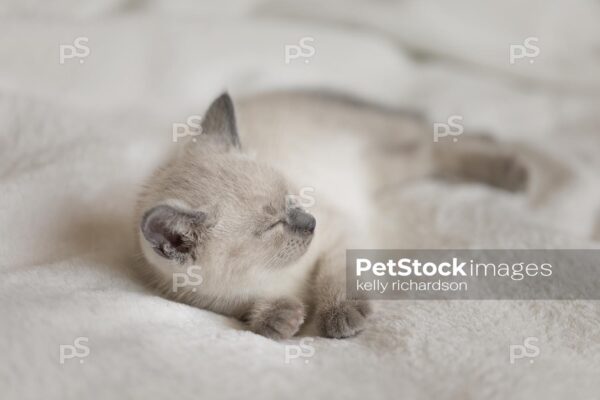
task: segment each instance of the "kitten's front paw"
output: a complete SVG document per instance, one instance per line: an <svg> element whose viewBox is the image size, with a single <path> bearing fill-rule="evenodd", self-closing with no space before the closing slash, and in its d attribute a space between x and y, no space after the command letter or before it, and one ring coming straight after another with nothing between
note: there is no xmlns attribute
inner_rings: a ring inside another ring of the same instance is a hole
<svg viewBox="0 0 600 400"><path fill-rule="evenodd" d="M291 299L281 299L274 301L257 304L251 313L248 319L249 326L252 331L261 335L277 340L290 338L297 333L305 318L305 311L304 307L299 301Z"/></svg>
<svg viewBox="0 0 600 400"><path fill-rule="evenodd" d="M343 338L353 336L362 331L365 325L367 316L371 313L371 306L367 301L359 300L345 300L318 311L317 317L319 326L323 335L327 337L336 338Z"/></svg>

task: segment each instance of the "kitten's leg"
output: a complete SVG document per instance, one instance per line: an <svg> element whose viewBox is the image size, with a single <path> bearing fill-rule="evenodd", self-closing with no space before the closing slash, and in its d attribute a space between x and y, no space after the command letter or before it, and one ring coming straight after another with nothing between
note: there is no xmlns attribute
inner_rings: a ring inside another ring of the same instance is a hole
<svg viewBox="0 0 600 400"><path fill-rule="evenodd" d="M456 144L450 141L435 143L433 149L434 174L438 177L445 179L484 183L502 189L513 192L525 190L528 182L528 171L523 161L514 150L507 145L497 142L493 138L483 135L465 135Z"/></svg>
<svg viewBox="0 0 600 400"><path fill-rule="evenodd" d="M301 302L292 298L282 298L275 300L260 300L254 303L250 311L242 318L248 325L251 331L276 340L289 338L296 334L304 321L305 315L305 308Z"/></svg>
<svg viewBox="0 0 600 400"><path fill-rule="evenodd" d="M314 313L317 327L321 335L333 338L343 338L353 336L362 331L365 326L367 316L371 313L371 305L365 300L351 300L346 298L345 277L345 255L341 251L335 256L326 256L320 260L316 268L312 283L312 297Z"/></svg>

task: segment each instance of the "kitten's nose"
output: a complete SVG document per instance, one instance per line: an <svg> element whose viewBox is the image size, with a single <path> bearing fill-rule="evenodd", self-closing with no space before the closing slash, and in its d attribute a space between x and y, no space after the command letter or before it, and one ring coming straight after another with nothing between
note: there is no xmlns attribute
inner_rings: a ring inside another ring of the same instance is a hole
<svg viewBox="0 0 600 400"><path fill-rule="evenodd" d="M287 219L290 226L294 229L302 232L311 234L315 231L316 221L313 216L299 208L292 208L288 213Z"/></svg>

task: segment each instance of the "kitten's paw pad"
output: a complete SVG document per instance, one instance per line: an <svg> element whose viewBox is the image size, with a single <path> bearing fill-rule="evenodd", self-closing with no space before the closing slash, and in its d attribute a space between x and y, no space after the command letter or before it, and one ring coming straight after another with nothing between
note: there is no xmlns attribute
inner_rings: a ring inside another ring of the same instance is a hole
<svg viewBox="0 0 600 400"><path fill-rule="evenodd" d="M321 310L318 315L320 327L323 334L328 337L335 338L343 338L353 336L363 330L366 323L366 319L371 312L371 306L367 301L357 300L345 300L331 307Z"/></svg>
<svg viewBox="0 0 600 400"><path fill-rule="evenodd" d="M299 301L285 299L261 305L252 313L249 323L252 331L261 335L277 340L290 338L296 334L304 321L305 315L305 310L303 305Z"/></svg>

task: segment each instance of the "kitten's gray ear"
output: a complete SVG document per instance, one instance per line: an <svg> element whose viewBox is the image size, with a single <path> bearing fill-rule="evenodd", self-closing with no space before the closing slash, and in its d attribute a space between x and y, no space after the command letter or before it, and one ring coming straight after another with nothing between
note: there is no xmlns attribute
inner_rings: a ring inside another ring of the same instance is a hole
<svg viewBox="0 0 600 400"><path fill-rule="evenodd" d="M149 210L143 215L140 227L142 234L156 253L165 258L182 263L194 258L194 251L198 243L200 233L206 220L206 214L199 211L190 211L177 208L167 205L159 205Z"/></svg>
<svg viewBox="0 0 600 400"><path fill-rule="evenodd" d="M241 148L236 123L235 112L232 100L228 93L225 92L212 102L205 114L201 125L203 133L209 135L218 135L229 146Z"/></svg>

